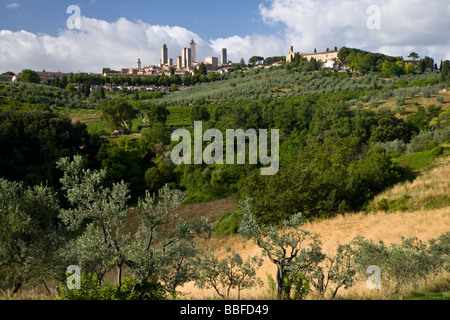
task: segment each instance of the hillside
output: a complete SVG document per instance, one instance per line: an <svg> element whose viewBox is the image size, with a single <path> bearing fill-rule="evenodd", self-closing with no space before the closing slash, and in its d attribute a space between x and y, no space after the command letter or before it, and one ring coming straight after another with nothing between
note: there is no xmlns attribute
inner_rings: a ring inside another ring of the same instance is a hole
<svg viewBox="0 0 450 320"><path fill-rule="evenodd" d="M363 76L350 73L331 73L323 72L311 73L301 72L284 66L280 67L261 68L245 71L236 71L228 74L226 80L197 84L179 92L174 92L151 102L168 106L188 106L194 104L214 104L228 102L236 102L310 95L315 95L339 93L353 93L356 98L366 103L370 99L380 99L394 95L399 89L429 86L433 86L433 93L438 88L443 89L439 85L439 76L435 73L409 75L391 78L385 78L369 74Z"/></svg>
<svg viewBox="0 0 450 320"><path fill-rule="evenodd" d="M357 236L362 236L375 241L383 241L388 244L401 242L402 237L410 237L414 236L426 242L450 230L450 206L436 210L426 210L398 212L389 214L382 211L370 214L363 213L346 215L325 221L319 221L306 224L303 228L307 230L321 234L324 251L329 254L334 253L338 245L350 242ZM249 256L260 255L261 251L256 245L250 242L246 244L243 250L242 245L242 239L237 236L225 238L213 238L204 245L213 245L217 248L216 253L219 258L225 255L224 247L231 246L232 251L239 252L244 258ZM241 295L241 299L273 299L267 292L267 273L275 277L276 267L266 258L263 267L257 271L257 275L264 283L264 287L245 290ZM372 292L365 287L365 279L362 280L355 287L341 292L341 298L346 297L357 300L369 298L377 299L376 293ZM213 290L200 290L191 283L184 286L182 290L188 299L211 299L217 296ZM450 284L448 283L440 288L441 292L446 292L446 299L450 299ZM441 278L444 283L450 279L448 274Z"/></svg>
<svg viewBox="0 0 450 320"><path fill-rule="evenodd" d="M387 212L382 210L343 214L331 219L309 222L304 225L303 229L320 234L324 251L328 254L334 254L338 245L348 243L358 236L362 236L375 242L382 241L387 244L400 243L403 237L417 237L424 242L428 241L450 231L450 156L433 160L432 169L423 170L414 181L398 184L377 196L371 203L369 207L379 203L380 199L386 199L394 202L398 199L404 197L404 192L408 192L409 196L407 201L402 202L401 210L391 209ZM234 236L222 237L215 236L209 241L201 243L206 246L215 245L217 257L222 257L226 255L225 248L231 245L232 251L239 252L243 257L261 255L261 249L252 242L247 242L243 248L243 240L239 235ZM450 275L447 273L434 280L426 286L414 289L410 288L406 291L406 297L421 297L435 293L439 299L450 299ZM256 273L264 282L263 288L246 290L241 295L241 299L272 299L268 293L267 274L275 276L276 270L275 266L266 258L263 267ZM364 279L360 280L354 287L340 293L340 299L379 299L376 293L366 288ZM186 285L181 292L186 293L186 298L197 299L210 299L215 296L214 290L200 290L191 284Z"/></svg>
<svg viewBox="0 0 450 320"><path fill-rule="evenodd" d="M0 88L0 150L5 150L0 158L0 210L14 216L0 216L0 233L5 254L1 254L0 291L5 292L18 291L24 295L38 288L52 296L54 288L64 283L66 265L80 265L91 285L111 299L131 288L121 281L147 281L146 285L162 285L158 298L218 299L213 291L200 289L206 276L200 272L216 266L214 258L228 258L233 253L234 262L262 253L251 240L245 244L237 232L239 227L259 226L260 235L273 236L298 229L276 229L301 212L305 220L304 229L320 234L323 251L311 254L316 260L302 277L320 277L325 258L333 260L345 244L360 236L387 244L380 251L387 260L379 260L390 280L406 272L409 278L408 285L389 299L397 299L414 294L410 287L419 278L417 290L448 298L447 238L440 236L450 231L449 211L450 139L450 84L441 81L439 71L420 72L386 78L379 72L349 73L304 71L285 63L285 66L233 71L219 80L195 84L181 91L153 94L122 91L118 92L82 91L21 83L1 83ZM215 128L224 136L229 129L277 130L280 134L269 151L279 155L279 171L271 176L261 175L262 162L239 164L228 159L224 163L174 164L170 154L178 143L170 138L175 129L183 128L190 139L195 121L202 121L203 130ZM267 273L275 277L275 267L265 256L262 268L250 267L265 284L242 292L243 299L269 298ZM338 299L381 298L364 289L364 273L353 288L339 291ZM370 243L350 248L348 260L364 269L367 261L359 261ZM239 202L252 199L253 220L239 208ZM301 274L286 268L286 282ZM424 243L404 242L402 237L416 236ZM210 255L200 250L214 244L216 250ZM214 228L210 240L194 238L208 233ZM222 259L219 276L228 274ZM232 284L231 297L236 298L236 284ZM123 297L136 297L134 292L125 292ZM181 287L186 296L175 295ZM357 271L347 270L347 275L355 275ZM72 292L66 292L65 298L71 299ZM426 278L428 286L421 289ZM412 270L406 264L412 260ZM438 238L440 242L427 243Z"/></svg>

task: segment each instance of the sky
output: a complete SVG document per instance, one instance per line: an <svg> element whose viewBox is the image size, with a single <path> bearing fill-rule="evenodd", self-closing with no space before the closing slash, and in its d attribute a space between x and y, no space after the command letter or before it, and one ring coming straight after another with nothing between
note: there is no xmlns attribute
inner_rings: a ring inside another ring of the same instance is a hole
<svg viewBox="0 0 450 320"><path fill-rule="evenodd" d="M289 46L294 46L294 50L303 53L312 53L315 47L319 51L347 46L406 58L413 50L422 57L431 56L437 61L450 59L450 1L446 0L218 0L159 0L0 0L0 73L8 71L19 72L24 69L70 72L89 72L100 73L104 67L115 69L135 67L138 57L144 66L159 64L162 44L167 44L170 58L176 59L193 38L197 44L197 62L209 56L220 57L221 48L228 48L228 59L237 62L242 58L247 59L255 55L265 57L287 55ZM67 12L68 6L78 6L80 13L80 23L74 30L68 22L75 21L74 11Z"/></svg>

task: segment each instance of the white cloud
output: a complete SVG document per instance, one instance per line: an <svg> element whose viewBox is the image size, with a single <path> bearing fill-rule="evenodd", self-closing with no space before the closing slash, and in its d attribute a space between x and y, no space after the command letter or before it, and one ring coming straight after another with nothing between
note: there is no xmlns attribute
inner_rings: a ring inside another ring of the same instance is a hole
<svg viewBox="0 0 450 320"><path fill-rule="evenodd" d="M13 9L17 8L21 5L18 3L9 3L11 4L7 4L6 7L6 8Z"/></svg>
<svg viewBox="0 0 450 320"><path fill-rule="evenodd" d="M450 38L447 33L450 28L450 2L441 0L345 0L341 1L329 0L273 0L268 6L260 5L260 10L263 20L269 24L281 24L285 26L285 39L295 46L295 49L301 52L310 52L315 48L322 50L336 46L349 46L396 55L406 55L412 50L419 52L422 56L432 55L440 59L450 59ZM380 7L381 29L370 30L367 26L367 20L370 15L366 11L371 4Z"/></svg>
<svg viewBox="0 0 450 320"><path fill-rule="evenodd" d="M445 0L283 0L273 0L260 5L260 13L264 23L276 26L273 34L253 34L245 36L233 36L206 41L190 30L176 26L151 25L141 21L132 21L122 18L114 22L82 17L81 31L63 30L56 36L19 31L0 30L0 72L11 71L17 72L26 68L67 72L73 71L100 72L103 67L118 69L124 67L134 67L138 58L146 65L158 64L160 60L161 47L165 42L169 49L169 56L175 60L181 53L181 49L188 46L191 39L197 42L197 60L202 61L204 57L213 56L220 57L221 48L227 48L229 59L238 62L242 56L247 59L254 55L264 56L287 55L289 45L294 45L294 50L302 52L312 52L315 47L320 51L329 48L348 46L405 57L412 51L418 52L422 57L426 55L434 57L437 62L442 59L450 59L450 38L447 33L450 28L450 2ZM367 29L367 8L371 5L378 5L381 10L381 30L371 30Z"/></svg>
<svg viewBox="0 0 450 320"><path fill-rule="evenodd" d="M5 30L0 30L0 71L6 70L19 71L25 68L39 70L43 69L57 71L68 72L72 71L101 72L102 67L110 67L116 69L124 67L134 67L139 57L144 65L158 64L160 60L161 46L165 43L169 48L169 56L176 60L176 56L181 55L181 49L188 46L192 38L196 41L200 52L205 48L210 51L209 45L202 41L199 36L185 28L155 25L150 25L140 21L133 22L123 18L111 23L101 20L82 17L80 31L66 30L62 31L55 37L44 34L35 34L24 31L13 32Z"/></svg>
<svg viewBox="0 0 450 320"><path fill-rule="evenodd" d="M210 40L214 52L220 52L222 48L227 48L228 60L235 62L239 62L241 58L247 59L253 56L257 55L266 57L278 55L284 55L287 47L287 42L283 39L278 38L274 36L267 36L255 34L253 35L244 37L235 36L227 38L219 38L215 40Z"/></svg>

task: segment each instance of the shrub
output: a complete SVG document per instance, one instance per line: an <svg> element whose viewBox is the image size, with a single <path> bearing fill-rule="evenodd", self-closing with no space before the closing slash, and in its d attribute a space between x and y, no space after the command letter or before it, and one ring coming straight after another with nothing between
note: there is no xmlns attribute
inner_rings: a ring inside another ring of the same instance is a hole
<svg viewBox="0 0 450 320"><path fill-rule="evenodd" d="M448 127L445 127L436 131L432 140L438 143L443 143L450 139L450 126L446 126Z"/></svg>
<svg viewBox="0 0 450 320"><path fill-rule="evenodd" d="M421 131L418 135L414 137L408 145L407 150L408 153L414 153L419 152L424 150L428 150L437 146L436 144L441 144L450 139L450 125L441 129L434 131Z"/></svg>
<svg viewBox="0 0 450 320"><path fill-rule="evenodd" d="M310 283L309 279L304 277L302 273L294 274L286 274L284 278L283 284L283 288L280 300L303 300L310 291ZM276 288L277 284L273 277L269 274L267 274L268 282L269 287L268 292L273 299L277 299Z"/></svg>
<svg viewBox="0 0 450 320"><path fill-rule="evenodd" d="M219 260L214 253L214 247L212 246L205 250L201 257L196 262L197 266L195 280L196 285L200 288L213 288L219 296L229 298L231 289L237 289L238 299L239 301L241 290L254 287L262 284L262 281L256 277L256 270L261 267L263 263L263 259L258 256L249 257L245 261L236 251L232 252L231 247L226 247L227 256Z"/></svg>
<svg viewBox="0 0 450 320"><path fill-rule="evenodd" d="M237 234L237 233L239 226L240 220L242 219L242 215L236 212L230 212L221 217L220 221L218 223L215 227L215 231L217 235L222 237L225 236L233 235Z"/></svg>
<svg viewBox="0 0 450 320"><path fill-rule="evenodd" d="M430 98L432 94L432 90L428 87L424 87L423 89L422 87L422 94L424 98Z"/></svg>
<svg viewBox="0 0 450 320"><path fill-rule="evenodd" d="M378 107L379 103L379 98L375 96L373 96L370 100L369 105L371 108L375 108Z"/></svg>
<svg viewBox="0 0 450 320"><path fill-rule="evenodd" d="M394 95L392 91L384 91L379 94L381 99L384 100L385 100L393 96Z"/></svg>
<svg viewBox="0 0 450 320"><path fill-rule="evenodd" d="M397 95L395 98L396 105L399 106L403 106L405 103L406 97L403 95Z"/></svg>
<svg viewBox="0 0 450 320"><path fill-rule="evenodd" d="M416 237L407 238L402 238L402 244L392 244L388 246L382 241L375 243L362 237L358 237L353 240L356 249L355 262L359 267L359 271L366 276L366 270L369 265L377 265L381 270L382 289L386 296L401 293L405 286L409 284L416 285L419 280L425 280L429 275L434 274L442 270L448 262L448 234L442 236L437 240L431 240L429 247Z"/></svg>
<svg viewBox="0 0 450 320"><path fill-rule="evenodd" d="M414 137L408 145L407 148L407 152L410 153L414 153L419 152L425 149L426 146L433 142L433 133L429 131L421 131L419 134Z"/></svg>
<svg viewBox="0 0 450 320"><path fill-rule="evenodd" d="M401 140L396 139L396 140L384 143L382 146L386 151L394 153L405 153L407 149L407 146L405 142Z"/></svg>
<svg viewBox="0 0 450 320"><path fill-rule="evenodd" d="M126 278L122 280L122 285L119 289L114 285L110 284L100 285L98 277L93 274L81 274L81 287L78 291L77 289L70 290L60 285L60 293L59 300L165 300L167 299L165 290L163 286L155 282L148 280L144 283L140 283L134 278Z"/></svg>
<svg viewBox="0 0 450 320"><path fill-rule="evenodd" d="M400 114L401 115L405 115L406 113L406 106L402 105L397 105L396 108L396 112Z"/></svg>

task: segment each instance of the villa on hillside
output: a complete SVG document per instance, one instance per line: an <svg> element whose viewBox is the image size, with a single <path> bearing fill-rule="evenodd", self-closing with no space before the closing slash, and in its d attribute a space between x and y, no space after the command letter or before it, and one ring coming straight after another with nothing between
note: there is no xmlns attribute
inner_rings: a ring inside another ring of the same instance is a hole
<svg viewBox="0 0 450 320"><path fill-rule="evenodd" d="M299 53L301 56L309 61L313 58L318 61L325 63L328 61L333 60L337 61L338 59L338 55L339 51L327 51L325 52L308 54L304 53ZM287 62L291 62L294 60L295 54L293 47L294 46L290 46L288 56L287 54L286 60Z"/></svg>

